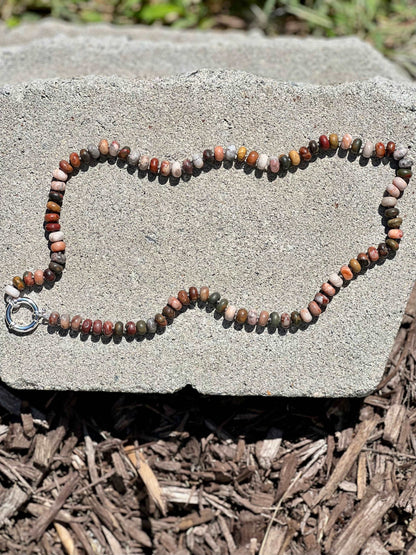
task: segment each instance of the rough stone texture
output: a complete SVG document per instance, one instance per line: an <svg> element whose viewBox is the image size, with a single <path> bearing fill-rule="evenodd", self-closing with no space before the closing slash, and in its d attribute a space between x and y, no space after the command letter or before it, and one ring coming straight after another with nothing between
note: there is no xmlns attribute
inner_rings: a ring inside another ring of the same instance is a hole
<svg viewBox="0 0 416 555"><path fill-rule="evenodd" d="M240 307L281 311L297 309L309 302L328 274L370 244L377 244L385 237L378 209L380 198L395 172L384 164L364 166L341 158L336 154L274 181L237 168L212 170L177 185L142 178L105 162L70 180L65 196L62 219L67 245L68 262L61 281L30 296L43 307L86 317L127 321L151 316L163 307L168 297L183 287L209 285ZM50 176L59 159L106 136L160 157L182 158L215 144L243 144L269 154L279 154L328 132L349 133L376 141L392 139L414 146L416 122L416 88L379 78L366 82L329 87L285 85L238 72L206 71L154 82L92 77L77 80L36 82L22 86L6 86L0 92L0 186L2 190L0 272L4 284L25 270L46 267L49 257L42 225ZM173 392L189 383L203 393L335 396L364 395L376 386L381 376L416 273L416 194L412 182L400 203L405 237L397 256L356 279L336 297L316 324L303 331L285 335L239 331L197 308L182 315L159 337L116 344L63 336L42 326L24 338L8 332L6 325L0 326L1 378L13 387L161 392Z"/></svg>
<svg viewBox="0 0 416 555"><path fill-rule="evenodd" d="M143 30L136 31L137 36L144 35L140 40L132 40L127 36L110 34L104 38L93 26L88 32L77 36L56 35L45 33L48 38L37 39L27 43L0 48L0 84L24 82L34 78L64 78L82 76L90 74L139 78L163 77L179 73L195 71L202 68L225 68L243 70L253 74L282 81L327 84L366 79L380 75L398 82L411 80L404 71L386 59L368 44L355 37L332 39L299 38L292 37L267 38L239 33L219 35L213 32L207 34L183 31L179 40L177 31ZM160 34L164 39L152 40L152 33L155 38Z"/></svg>

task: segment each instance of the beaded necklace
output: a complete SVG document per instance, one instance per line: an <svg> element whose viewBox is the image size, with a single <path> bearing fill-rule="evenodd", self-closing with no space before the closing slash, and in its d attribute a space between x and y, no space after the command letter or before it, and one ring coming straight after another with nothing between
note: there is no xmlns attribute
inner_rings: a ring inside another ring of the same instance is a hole
<svg viewBox="0 0 416 555"><path fill-rule="evenodd" d="M399 243L403 236L397 203L407 185L412 174L411 167L413 162L408 156L408 149L391 141L384 145L381 141L375 144L370 141L363 142L360 138L353 139L349 133L340 138L334 132L328 136L322 134L318 140L310 140L309 145L274 158L243 147L237 148L233 145L227 147L217 146L182 162L164 160L159 164L159 159L122 146L116 141L101 140L98 146L91 145L77 153L70 153L69 161L61 160L58 168L54 170L44 220L44 229L48 234L51 262L46 270L25 271L23 277L15 276L10 284L5 287L6 303L6 322L11 331L23 333L31 331L41 322L77 333L109 337L131 337L162 332L187 305L198 303L200 307L209 305L227 321L248 329L258 326L273 332L277 329L286 330L292 327L306 326L320 315L331 300L347 282L371 267L380 259L384 259L399 249ZM398 162L394 179L386 188L380 204L384 212L384 220L387 230L387 237L378 247L370 246L366 252L361 252L347 264L342 265L339 271L331 273L311 302L302 309L284 313L238 309L217 292L211 292L207 286L180 290L176 296L170 296L165 307L151 319L127 323L96 320L52 312L40 309L31 298L20 296L23 291L54 281L64 270L66 259L64 236L59 222L66 184L69 178L77 173L82 164L88 165L99 159L111 158L123 161L130 167L137 167L139 171L176 179L190 177L194 171L202 169L205 164L220 166L223 161L255 168L259 171L274 174L287 172L290 168L313 161L319 153L339 148L349 152L351 157L378 158L388 157ZM13 312L21 306L25 306L32 310L32 321L28 324L18 324L13 319Z"/></svg>

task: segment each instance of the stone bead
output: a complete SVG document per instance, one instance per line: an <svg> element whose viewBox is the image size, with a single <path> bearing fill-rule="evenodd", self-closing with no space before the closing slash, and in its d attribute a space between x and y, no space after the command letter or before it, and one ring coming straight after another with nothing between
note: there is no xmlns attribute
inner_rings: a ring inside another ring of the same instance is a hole
<svg viewBox="0 0 416 555"><path fill-rule="evenodd" d="M353 258L349 262L349 266L353 273L355 274L359 274L361 271L361 266L358 260Z"/></svg>
<svg viewBox="0 0 416 555"><path fill-rule="evenodd" d="M157 174L159 166L159 160L156 158L152 158L150 161L149 167L149 171L152 173Z"/></svg>
<svg viewBox="0 0 416 555"><path fill-rule="evenodd" d="M401 191L392 183L390 184L388 184L386 188L386 192L390 195L396 198L399 198Z"/></svg>
<svg viewBox="0 0 416 555"><path fill-rule="evenodd" d="M315 317L319 316L322 312L321 308L319 306L315 301L311 301L308 305L309 312L310 312L313 317Z"/></svg>
<svg viewBox="0 0 416 555"><path fill-rule="evenodd" d="M52 282L55 281L56 277L56 274L51 269L47 268L48 269L45 269L43 273L44 275L44 280L48 282Z"/></svg>
<svg viewBox="0 0 416 555"><path fill-rule="evenodd" d="M267 169L268 163L268 156L265 154L260 154L256 162L256 166L260 171L264 171Z"/></svg>
<svg viewBox="0 0 416 555"><path fill-rule="evenodd" d="M246 309L243 308L238 310L236 316L236 320L239 324L243 324L246 322L248 315L248 313Z"/></svg>
<svg viewBox="0 0 416 555"><path fill-rule="evenodd" d="M254 310L249 310L247 316L247 322L248 324L253 326L257 324L258 316L256 311Z"/></svg>
<svg viewBox="0 0 416 555"><path fill-rule="evenodd" d="M167 305L162 309L162 315L163 315L168 319L173 320L176 316L176 312L171 306Z"/></svg>
<svg viewBox="0 0 416 555"><path fill-rule="evenodd" d="M369 247L367 251L368 253L369 258L371 262L375 262L379 259L379 255L378 251L375 247L371 246L372 247Z"/></svg>
<svg viewBox="0 0 416 555"><path fill-rule="evenodd" d="M330 146L329 140L327 136L323 135L322 134L319 138L319 145L321 150L325 151L329 150Z"/></svg>
<svg viewBox="0 0 416 555"><path fill-rule="evenodd" d="M66 256L63 252L59 251L60 252L55 252L51 254L51 261L55 262L62 265L66 263Z"/></svg>
<svg viewBox="0 0 416 555"><path fill-rule="evenodd" d="M399 177L396 176L393 180L393 182L392 182L400 191L404 191L406 188L408 184L403 178Z"/></svg>
<svg viewBox="0 0 416 555"><path fill-rule="evenodd" d="M213 164L215 160L214 151L210 149L207 149L203 151L203 158L204 162Z"/></svg>
<svg viewBox="0 0 416 555"><path fill-rule="evenodd" d="M337 134L333 133L332 132L329 136L329 141L331 149L337 149L339 146L339 139Z"/></svg>
<svg viewBox="0 0 416 555"><path fill-rule="evenodd" d="M165 317L161 314L159 313L157 314L156 314L154 318L157 325L158 326L161 328L163 328L167 326L167 321Z"/></svg>
<svg viewBox="0 0 416 555"><path fill-rule="evenodd" d="M395 150L395 144L393 141L389 141L386 146L386 156L392 156Z"/></svg>
<svg viewBox="0 0 416 555"><path fill-rule="evenodd" d="M56 274L59 274L63 272L63 266L55 262L51 261L49 264L49 269Z"/></svg>
<svg viewBox="0 0 416 555"><path fill-rule="evenodd" d="M83 163L88 164L91 162L91 156L88 151L89 150L83 149L81 149L80 154L80 158Z"/></svg>
<svg viewBox="0 0 416 555"><path fill-rule="evenodd" d="M351 147L352 141L352 136L349 134L344 134L341 141L341 145L340 145L343 150L347 150Z"/></svg>
<svg viewBox="0 0 416 555"><path fill-rule="evenodd" d="M133 166L137 166L140 158L140 154L138 150L132 150L128 155L126 160L127 160L128 165Z"/></svg>
<svg viewBox="0 0 416 555"><path fill-rule="evenodd" d="M26 286L28 287L32 287L35 283L33 273L30 271L25 271L23 275L23 280Z"/></svg>
<svg viewBox="0 0 416 555"><path fill-rule="evenodd" d="M325 295L319 292L315 295L314 300L314 301L318 303L319 306L324 306L328 305L329 301L329 298Z"/></svg>
<svg viewBox="0 0 416 555"><path fill-rule="evenodd" d="M280 164L278 158L274 157L271 157L269 161L269 168L272 173L278 173L280 168Z"/></svg>
<svg viewBox="0 0 416 555"><path fill-rule="evenodd" d="M222 300L219 300L216 306L215 310L219 313L223 313L225 310L228 304L228 300L224 298L220 299Z"/></svg>
<svg viewBox="0 0 416 555"><path fill-rule="evenodd" d="M170 162L165 160L166 161L162 161L160 167L160 171L161 175L165 176L169 176L170 172Z"/></svg>
<svg viewBox="0 0 416 555"><path fill-rule="evenodd" d="M399 177L405 179L410 179L412 176L412 172L410 169L404 168L399 168L397 171L397 177Z"/></svg>
<svg viewBox="0 0 416 555"><path fill-rule="evenodd" d="M203 303L207 302L209 295L209 289L207 286L203 286L200 290L200 299Z"/></svg>
<svg viewBox="0 0 416 555"><path fill-rule="evenodd" d="M384 214L385 218L390 219L390 218L394 218L398 216L400 212L398 208L396 207L392 208L389 208L385 209Z"/></svg>
<svg viewBox="0 0 416 555"><path fill-rule="evenodd" d="M58 222L60 218L60 217L59 213L46 213L44 217L45 222Z"/></svg>
<svg viewBox="0 0 416 555"><path fill-rule="evenodd" d="M330 274L328 280L334 287L339 288L343 285L343 281L342 279L337 273L333 272L334 273Z"/></svg>
<svg viewBox="0 0 416 555"><path fill-rule="evenodd" d="M52 223L47 223L45 226L45 231L50 232L55 232L60 230L61 228L60 224L55 222L50 222Z"/></svg>
<svg viewBox="0 0 416 555"><path fill-rule="evenodd" d="M190 299L187 292L184 290L180 290L178 293L177 297L181 304L185 306L188 306L190 303Z"/></svg>
<svg viewBox="0 0 416 555"><path fill-rule="evenodd" d="M398 217L397 218L393 218L388 220L387 223L387 227L392 228L390 229L395 229L399 228L402 223L402 218Z"/></svg>
<svg viewBox="0 0 416 555"><path fill-rule="evenodd" d="M386 244L389 249L393 251L397 251L399 248L399 244L398 242L390 238L386 240Z"/></svg>
<svg viewBox="0 0 416 555"><path fill-rule="evenodd" d="M130 321L125 324L125 331L127 336L132 337L136 334L136 326L134 322ZM167 320L163 317L165 321Z"/></svg>
<svg viewBox="0 0 416 555"><path fill-rule="evenodd" d="M191 161L192 160L186 159L182 162L182 171L183 173L188 175L192 175L193 171L193 165Z"/></svg>
<svg viewBox="0 0 416 555"><path fill-rule="evenodd" d="M101 139L98 146L100 153L104 156L105 156L109 154L109 145L107 140L105 139Z"/></svg>
<svg viewBox="0 0 416 555"><path fill-rule="evenodd" d="M61 205L63 200L63 194L56 191L51 190L48 195L49 200L50 200L57 203L57 204Z"/></svg>
<svg viewBox="0 0 416 555"><path fill-rule="evenodd" d="M146 335L147 331L147 326L145 321L144 320L140 320L136 322L136 329L137 333L139 336L143 336Z"/></svg>
<svg viewBox="0 0 416 555"><path fill-rule="evenodd" d="M61 206L55 202L51 201L48 201L46 207L47 209L53 212L60 213L61 210Z"/></svg>
<svg viewBox="0 0 416 555"><path fill-rule="evenodd" d="M378 244L378 250L380 258L385 258L388 254L388 248L385 242Z"/></svg>
<svg viewBox="0 0 416 555"><path fill-rule="evenodd" d="M369 266L370 262L369 258L366 253L362 253L364 252L357 254L357 260L362 268L366 268Z"/></svg>
<svg viewBox="0 0 416 555"><path fill-rule="evenodd" d="M88 151L92 159L98 159L100 156L100 152L98 146L97 146L93 144L89 144L87 148Z"/></svg>
<svg viewBox="0 0 416 555"><path fill-rule="evenodd" d="M173 177L177 178L181 177L182 173L182 171L180 163L178 161L174 161L171 166L171 173Z"/></svg>
<svg viewBox="0 0 416 555"><path fill-rule="evenodd" d="M91 319L86 319L82 322L81 327L81 331L83 334L87 334L90 333L93 323Z"/></svg>
<svg viewBox="0 0 416 555"><path fill-rule="evenodd" d="M302 320L299 312L295 311L293 311L290 316L291 318L292 325L297 327L298 326L301 324Z"/></svg>
<svg viewBox="0 0 416 555"><path fill-rule="evenodd" d="M67 174L69 174L73 171L73 167L70 164L70 163L65 160L61 160L59 163L59 169L60 169Z"/></svg>
<svg viewBox="0 0 416 555"><path fill-rule="evenodd" d="M209 305L215 305L220 299L220 293L216 292L214 292L210 294L207 301Z"/></svg>
<svg viewBox="0 0 416 555"><path fill-rule="evenodd" d="M301 160L299 153L295 150L291 150L290 152L289 150L289 157L293 166L297 166L300 164Z"/></svg>
<svg viewBox="0 0 416 555"><path fill-rule="evenodd" d="M237 159L239 162L243 162L245 159L247 152L247 148L243 146L239 148L237 152Z"/></svg>
<svg viewBox="0 0 416 555"><path fill-rule="evenodd" d="M258 152L254 151L251 151L247 157L246 162L247 165L251 166L255 166L257 160L259 156Z"/></svg>
<svg viewBox="0 0 416 555"><path fill-rule="evenodd" d="M199 153L195 153L192 157L192 163L195 169L202 169L204 165L204 162L201 155Z"/></svg>
<svg viewBox="0 0 416 555"><path fill-rule="evenodd" d="M345 281L350 281L353 277L353 273L349 266L348 265L344 265L340 267L340 272Z"/></svg>
<svg viewBox="0 0 416 555"><path fill-rule="evenodd" d="M376 142L375 149L376 157L381 158L382 158L385 156L386 150L385 146L382 142L378 142L377 144Z"/></svg>
<svg viewBox="0 0 416 555"><path fill-rule="evenodd" d="M64 238L64 233L61 231L56 231L49 234L49 241L52 242L62 241Z"/></svg>
<svg viewBox="0 0 416 555"><path fill-rule="evenodd" d="M34 272L34 276L35 284L38 285L43 285L44 281L43 272L44 271L39 269Z"/></svg>
<svg viewBox="0 0 416 555"><path fill-rule="evenodd" d="M400 159L405 157L408 152L408 148L402 145L397 145L393 153L393 158L396 160L400 160Z"/></svg>
<svg viewBox="0 0 416 555"><path fill-rule="evenodd" d="M152 334L156 333L157 329L157 324L154 318L149 318L146 322L147 329L148 333Z"/></svg>
<svg viewBox="0 0 416 555"><path fill-rule="evenodd" d="M25 284L23 279L19 276L14 276L12 282L13 286L20 291L23 291L25 288Z"/></svg>
<svg viewBox="0 0 416 555"><path fill-rule="evenodd" d="M398 240L402 239L403 235L403 231L400 229L390 229L388 232L388 237L392 239Z"/></svg>
<svg viewBox="0 0 416 555"><path fill-rule="evenodd" d="M131 151L130 147L126 146L124 147L122 147L118 153L118 157L123 160L127 160L128 156L129 156Z"/></svg>
<svg viewBox="0 0 416 555"><path fill-rule="evenodd" d="M397 202L397 200L395 197L389 196L384 196L381 201L381 205L384 207L392 207L396 206Z"/></svg>
<svg viewBox="0 0 416 555"><path fill-rule="evenodd" d="M196 287L190 287L189 290L189 297L192 303L198 300L199 296L198 291Z"/></svg>
<svg viewBox="0 0 416 555"><path fill-rule="evenodd" d="M359 154L362 144L362 140L358 138L357 138L353 140L351 147L351 152L355 154Z"/></svg>
<svg viewBox="0 0 416 555"><path fill-rule="evenodd" d="M72 152L69 157L69 159L70 163L73 168L79 168L81 164L81 161L79 156L78 153L74 152Z"/></svg>
<svg viewBox="0 0 416 555"><path fill-rule="evenodd" d="M120 337L123 335L124 330L124 326L122 322L121 321L117 321L114 326L114 334L115 336Z"/></svg>
<svg viewBox="0 0 416 555"><path fill-rule="evenodd" d="M270 314L270 324L269 324L272 329L276 329L279 326L280 322L280 315L276 312L275 311Z"/></svg>
<svg viewBox="0 0 416 555"><path fill-rule="evenodd" d="M118 154L120 150L120 144L116 141L112 141L110 145L109 146L109 155L113 157L116 157Z"/></svg>
<svg viewBox="0 0 416 555"><path fill-rule="evenodd" d="M299 154L302 160L305 161L310 161L312 157L312 155L310 151L307 147L304 146L299 149Z"/></svg>
<svg viewBox="0 0 416 555"><path fill-rule="evenodd" d="M9 296L13 298L17 298L21 295L20 294L19 290L11 285L7 285L4 290L6 296Z"/></svg>
<svg viewBox="0 0 416 555"><path fill-rule="evenodd" d="M82 321L82 319L80 315L77 315L73 317L71 321L71 328L73 331L78 332L80 329Z"/></svg>
<svg viewBox="0 0 416 555"><path fill-rule="evenodd" d="M54 311L49 314L48 324L51 326L57 326L59 319L59 313L55 311Z"/></svg>
<svg viewBox="0 0 416 555"><path fill-rule="evenodd" d="M63 181L63 182L67 181L68 177L68 174L60 169L59 168L54 170L52 175L55 180Z"/></svg>
<svg viewBox="0 0 416 555"><path fill-rule="evenodd" d="M214 156L216 161L218 162L222 162L224 158L224 150L222 146L216 146L214 149Z"/></svg>
<svg viewBox="0 0 416 555"><path fill-rule="evenodd" d="M64 192L66 188L66 186L64 182L58 181L53 180L50 185L51 190L59 192Z"/></svg>
<svg viewBox="0 0 416 555"><path fill-rule="evenodd" d="M102 335L101 334L102 332L103 324L101 320L96 320L93 322L92 329L92 334L96 336Z"/></svg>
<svg viewBox="0 0 416 555"><path fill-rule="evenodd" d="M66 330L67 330L70 328L70 324L71 320L69 314L63 314L60 316L60 320L59 322L61 329Z"/></svg>
<svg viewBox="0 0 416 555"><path fill-rule="evenodd" d="M374 144L370 141L366 141L363 148L362 155L362 156L366 158L370 158L373 154L374 150Z"/></svg>
<svg viewBox="0 0 416 555"><path fill-rule="evenodd" d="M319 150L319 146L317 141L313 140L312 139L309 143L309 149L312 155L314 155L318 154Z"/></svg>
<svg viewBox="0 0 416 555"><path fill-rule="evenodd" d="M291 166L291 162L290 157L284 154L279 156L279 160L280 166L283 171L287 171L290 167Z"/></svg>
<svg viewBox="0 0 416 555"><path fill-rule="evenodd" d="M269 318L269 312L268 312L264 310L260 312L258 320L258 324L260 327L264 327L267 326Z"/></svg>
<svg viewBox="0 0 416 555"><path fill-rule="evenodd" d="M310 312L307 308L304 308L300 310L300 315L302 319L305 323L309 323L311 322L313 318L311 313Z"/></svg>
<svg viewBox="0 0 416 555"><path fill-rule="evenodd" d="M236 313L236 307L232 305L228 305L225 310L224 315L225 320L229 321L233 321L235 317Z"/></svg>
<svg viewBox="0 0 416 555"><path fill-rule="evenodd" d="M326 282L322 284L321 289L325 295L329 296L330 297L334 296L336 294L336 290L333 286Z"/></svg>
<svg viewBox="0 0 416 555"><path fill-rule="evenodd" d="M229 161L234 161L237 155L237 150L235 145L229 145L225 150L225 159Z"/></svg>
<svg viewBox="0 0 416 555"><path fill-rule="evenodd" d="M403 159L399 160L399 168L410 168L412 167L414 162L412 158L407 157L405 158L401 158Z"/></svg>
<svg viewBox="0 0 416 555"><path fill-rule="evenodd" d="M138 166L141 171L147 171L149 167L150 159L151 158L147 155L142 155L139 160L139 162Z"/></svg>
<svg viewBox="0 0 416 555"><path fill-rule="evenodd" d="M170 296L167 302L167 304L171 306L173 309L178 310L178 311L182 309L182 303L176 297L172 296Z"/></svg>
<svg viewBox="0 0 416 555"><path fill-rule="evenodd" d="M64 241L58 241L51 244L50 248L53 252L64 251L66 247L66 245Z"/></svg>
<svg viewBox="0 0 416 555"><path fill-rule="evenodd" d="M291 326L291 318L289 314L287 313L282 313L281 316L281 324L282 328L287 329Z"/></svg>

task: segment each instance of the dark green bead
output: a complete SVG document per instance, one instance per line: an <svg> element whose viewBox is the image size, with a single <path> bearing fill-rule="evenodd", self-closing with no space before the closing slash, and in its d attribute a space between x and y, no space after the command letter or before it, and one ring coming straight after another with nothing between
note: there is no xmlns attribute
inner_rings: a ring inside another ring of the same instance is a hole
<svg viewBox="0 0 416 555"><path fill-rule="evenodd" d="M213 305L214 305L219 301L221 296L220 295L218 292L214 292L210 294L208 298L208 304Z"/></svg>
<svg viewBox="0 0 416 555"><path fill-rule="evenodd" d="M269 324L271 328L278 328L278 327L280 323L280 315L276 312L272 312L270 315L270 324Z"/></svg>
<svg viewBox="0 0 416 555"><path fill-rule="evenodd" d="M395 207L393 208L389 208L385 209L384 216L388 219L392 218L396 218L399 214L400 212L398 211L400 210Z"/></svg>
<svg viewBox="0 0 416 555"><path fill-rule="evenodd" d="M319 151L319 146L317 142L318 141L312 140L309 143L309 149L312 155L316 155Z"/></svg>
<svg viewBox="0 0 416 555"><path fill-rule="evenodd" d="M291 314L291 316L292 324L295 326L299 326L302 320L300 315L297 311L293 311Z"/></svg>
<svg viewBox="0 0 416 555"><path fill-rule="evenodd" d="M228 304L228 300L224 298L220 300L219 301L216 307L216 311L219 313L220 313L224 312Z"/></svg>
<svg viewBox="0 0 416 555"><path fill-rule="evenodd" d="M291 165L291 161L289 157L286 155L284 154L279 157L280 167L281 169L285 171L289 169Z"/></svg>
<svg viewBox="0 0 416 555"><path fill-rule="evenodd" d="M117 336L122 336L124 331L124 326L122 322L121 321L117 321L114 326L114 335Z"/></svg>
<svg viewBox="0 0 416 555"><path fill-rule="evenodd" d="M138 335L145 335L147 332L147 326L145 321L141 320L136 322L136 328Z"/></svg>
<svg viewBox="0 0 416 555"><path fill-rule="evenodd" d="M49 195L49 199L61 205L63 200L63 195L60 193L56 191L50 191Z"/></svg>
<svg viewBox="0 0 416 555"><path fill-rule="evenodd" d="M399 177L406 179L408 179L412 176L412 172L410 169L406 168L399 168L397 171L396 175Z"/></svg>
<svg viewBox="0 0 416 555"><path fill-rule="evenodd" d="M63 266L55 262L51 261L49 264L49 269L58 274L63 272Z"/></svg>
<svg viewBox="0 0 416 555"><path fill-rule="evenodd" d="M399 243L396 241L392 239L388 238L386 241L386 245L393 251L397 251L399 248Z"/></svg>
<svg viewBox="0 0 416 555"><path fill-rule="evenodd" d="M389 219L387 222L387 226L392 229L398 229L402 223L402 218L396 217L398 218Z"/></svg>
<svg viewBox="0 0 416 555"><path fill-rule="evenodd" d="M355 153L353 154L358 154L361 148L362 144L362 140L358 138L356 138L352 143L351 148L351 152Z"/></svg>

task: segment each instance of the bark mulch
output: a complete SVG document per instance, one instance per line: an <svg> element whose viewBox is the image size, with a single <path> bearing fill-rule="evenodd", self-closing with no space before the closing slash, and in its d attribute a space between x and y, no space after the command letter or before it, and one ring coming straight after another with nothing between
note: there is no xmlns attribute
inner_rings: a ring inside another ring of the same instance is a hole
<svg viewBox="0 0 416 555"><path fill-rule="evenodd" d="M250 555L378 555L416 553L416 405L415 400L416 286L410 299L383 378L376 392L363 399L310 399L203 397L190 388L170 396L123 395L90 393L18 392L0 386L0 553L60 555L219 554Z"/></svg>

